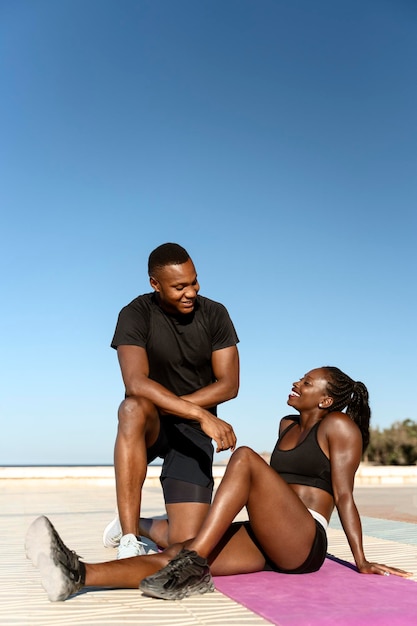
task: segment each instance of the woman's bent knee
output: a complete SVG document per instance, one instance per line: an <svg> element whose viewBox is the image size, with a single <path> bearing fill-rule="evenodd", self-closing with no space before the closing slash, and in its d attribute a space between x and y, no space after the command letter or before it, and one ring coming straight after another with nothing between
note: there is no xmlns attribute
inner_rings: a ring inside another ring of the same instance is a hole
<svg viewBox="0 0 417 626"><path fill-rule="evenodd" d="M251 460L259 458L259 455L251 448L247 446L241 446L234 451L229 461L229 464L231 461L236 462L250 462Z"/></svg>

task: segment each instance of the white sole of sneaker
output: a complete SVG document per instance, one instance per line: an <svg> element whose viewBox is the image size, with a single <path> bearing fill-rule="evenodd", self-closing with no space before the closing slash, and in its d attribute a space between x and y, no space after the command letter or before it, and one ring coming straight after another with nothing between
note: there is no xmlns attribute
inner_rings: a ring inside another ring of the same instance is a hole
<svg viewBox="0 0 417 626"><path fill-rule="evenodd" d="M26 557L33 562L34 567L39 567L39 560L42 554L49 556L51 551L50 545L51 543L51 534L48 519L42 516L35 519L30 526L26 534L25 545Z"/></svg>
<svg viewBox="0 0 417 626"><path fill-rule="evenodd" d="M122 535L121 526L117 515L105 528L103 534L103 543L106 548L116 548L119 546Z"/></svg>
<svg viewBox="0 0 417 626"><path fill-rule="evenodd" d="M41 577L41 583L47 594L50 601L55 602L67 599L71 593L68 581L59 568L55 566L53 559L49 558L44 554L41 554L39 560L39 570Z"/></svg>
<svg viewBox="0 0 417 626"><path fill-rule="evenodd" d="M41 576L41 583L47 594L50 601L54 602L68 598L69 583L60 569L55 564L53 559L51 546L53 534L49 520L45 516L40 516L32 523L27 532L25 540L25 548L27 558L32 561L33 565L38 568Z"/></svg>

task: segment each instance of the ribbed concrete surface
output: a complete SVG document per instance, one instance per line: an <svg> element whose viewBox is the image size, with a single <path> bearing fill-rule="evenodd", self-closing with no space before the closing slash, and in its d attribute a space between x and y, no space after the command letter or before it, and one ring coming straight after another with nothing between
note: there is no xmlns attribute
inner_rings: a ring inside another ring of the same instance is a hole
<svg viewBox="0 0 417 626"><path fill-rule="evenodd" d="M115 552L104 548L101 543L102 530L113 515L115 502L114 483L108 479L0 479L0 530L2 541L0 568L0 625L9 626L107 625L137 624L161 626L165 625L240 626L260 626L269 623L217 592L176 602L167 602L144 598L137 590L95 590L83 593L63 603L50 603L40 584L39 574L25 558L23 544L27 528L36 515L47 514L55 525L66 543L86 560L94 562L115 558ZM369 558L414 571L417 582L417 556L416 545L412 539L417 536L417 525L384 520L376 520L367 516L364 520L366 550ZM329 532L329 552L340 558L352 560L343 532L334 517ZM160 515L163 511L163 503L159 486L146 486L144 496L144 516Z"/></svg>

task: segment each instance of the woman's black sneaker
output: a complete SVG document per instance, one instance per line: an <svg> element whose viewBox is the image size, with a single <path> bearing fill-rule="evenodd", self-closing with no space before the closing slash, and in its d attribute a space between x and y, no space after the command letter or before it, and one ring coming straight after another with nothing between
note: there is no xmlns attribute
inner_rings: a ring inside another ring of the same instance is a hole
<svg viewBox="0 0 417 626"><path fill-rule="evenodd" d="M214 586L206 559L201 557L194 551L182 549L180 553L173 559L162 569L154 574L146 578L140 583L139 588L144 594L153 597L171 600L179 600L185 597L196 594L201 594L214 591Z"/></svg>
<svg viewBox="0 0 417 626"><path fill-rule="evenodd" d="M71 595L80 590L85 585L85 565L79 559L78 555L65 545L52 524L47 517L41 516L34 520L27 532L25 543L26 555L40 571L43 586L47 593L49 600L53 602L67 599Z"/></svg>

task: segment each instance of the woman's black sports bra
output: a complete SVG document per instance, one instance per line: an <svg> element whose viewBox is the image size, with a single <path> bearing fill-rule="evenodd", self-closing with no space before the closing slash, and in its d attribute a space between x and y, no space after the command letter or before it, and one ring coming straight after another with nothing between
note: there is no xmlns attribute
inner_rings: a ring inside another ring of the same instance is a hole
<svg viewBox="0 0 417 626"><path fill-rule="evenodd" d="M292 419L293 423L288 426L280 435L271 456L270 465L288 484L296 484L314 487L324 490L333 496L331 477L330 461L323 451L320 447L317 438L317 431L321 422L317 422L311 429L304 440L294 448L289 450L282 450L278 447L280 442L289 430L299 423L298 417L290 415L286 419Z"/></svg>

